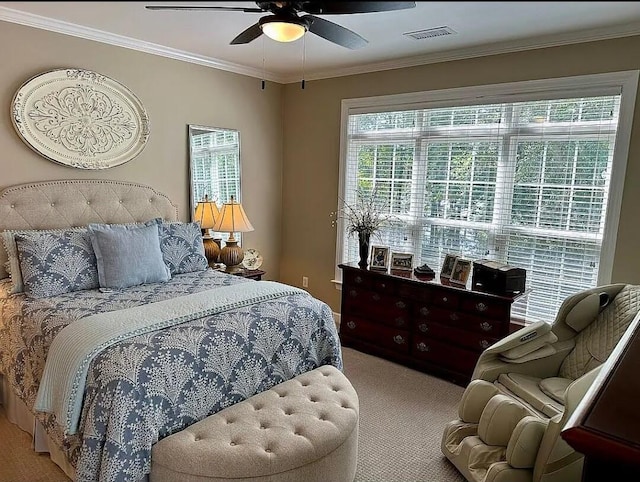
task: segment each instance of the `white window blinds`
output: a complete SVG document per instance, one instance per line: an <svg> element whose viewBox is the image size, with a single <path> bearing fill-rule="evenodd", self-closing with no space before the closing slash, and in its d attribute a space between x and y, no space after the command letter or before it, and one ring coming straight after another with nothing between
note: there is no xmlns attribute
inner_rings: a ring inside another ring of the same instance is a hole
<svg viewBox="0 0 640 482"><path fill-rule="evenodd" d="M492 258L527 270L528 295L514 305L511 315L529 321L553 319L562 301L571 294L597 285L618 123L621 95L608 89L606 93L575 96L539 95L539 100L429 108L417 108L348 114L342 196L347 203L354 203L357 189L375 192L395 221L371 243L390 246L393 251L414 253L414 265L425 263L438 271L447 252L471 259ZM342 240L341 262L357 261L358 257L357 241L343 231L338 238Z"/></svg>

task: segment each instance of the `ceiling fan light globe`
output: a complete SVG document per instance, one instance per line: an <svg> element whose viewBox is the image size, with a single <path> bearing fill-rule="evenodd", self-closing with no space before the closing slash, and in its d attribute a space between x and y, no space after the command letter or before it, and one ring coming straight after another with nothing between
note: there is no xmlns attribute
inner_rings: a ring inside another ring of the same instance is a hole
<svg viewBox="0 0 640 482"><path fill-rule="evenodd" d="M291 42L299 39L306 33L306 26L302 24L279 20L272 20L259 23L263 32L263 33L272 39L281 42Z"/></svg>

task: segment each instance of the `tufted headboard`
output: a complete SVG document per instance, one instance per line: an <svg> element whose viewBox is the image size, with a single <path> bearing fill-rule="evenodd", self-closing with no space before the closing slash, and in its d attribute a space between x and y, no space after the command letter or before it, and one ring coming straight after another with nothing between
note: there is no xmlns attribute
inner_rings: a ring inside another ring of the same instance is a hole
<svg viewBox="0 0 640 482"><path fill-rule="evenodd" d="M51 229L83 226L93 222L102 223L118 223L141 222L158 217L172 221L178 220L177 208L167 196L145 185L123 181L99 180L60 180L16 185L0 191L0 231L20 229ZM8 277L5 267L7 255L0 242L0 279Z"/></svg>

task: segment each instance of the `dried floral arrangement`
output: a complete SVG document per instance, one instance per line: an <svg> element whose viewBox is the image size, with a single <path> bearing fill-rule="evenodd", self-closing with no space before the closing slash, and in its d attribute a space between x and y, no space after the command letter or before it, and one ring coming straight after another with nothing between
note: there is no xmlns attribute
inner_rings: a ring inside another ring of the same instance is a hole
<svg viewBox="0 0 640 482"><path fill-rule="evenodd" d="M388 214L387 207L381 201L376 190L368 190L358 189L356 193L356 200L353 205L342 200L343 207L331 215L335 216L334 225L337 219L343 218L348 235L362 235L368 238L377 232L391 221L392 216Z"/></svg>

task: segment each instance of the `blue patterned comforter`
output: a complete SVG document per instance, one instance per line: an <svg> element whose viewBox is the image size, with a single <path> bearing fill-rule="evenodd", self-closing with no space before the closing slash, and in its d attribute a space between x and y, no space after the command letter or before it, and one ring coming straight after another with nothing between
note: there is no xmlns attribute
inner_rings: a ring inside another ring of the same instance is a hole
<svg viewBox="0 0 640 482"><path fill-rule="evenodd" d="M112 345L95 358L89 368L79 434L65 438L53 415L37 413L47 432L62 447L76 471L77 481L137 481L145 478L150 470L151 447L159 439L181 430L215 412L304 372L326 364L342 368L341 349L330 307L305 293L259 303L200 318L169 328L129 338ZM211 270L178 275L166 283L150 284L109 293L94 290L80 291L38 300L28 300L23 296L0 299L0 370L8 379L15 392L29 407L33 407L49 347L56 334L65 326L75 320L100 312L118 310L223 286L255 282Z"/></svg>

